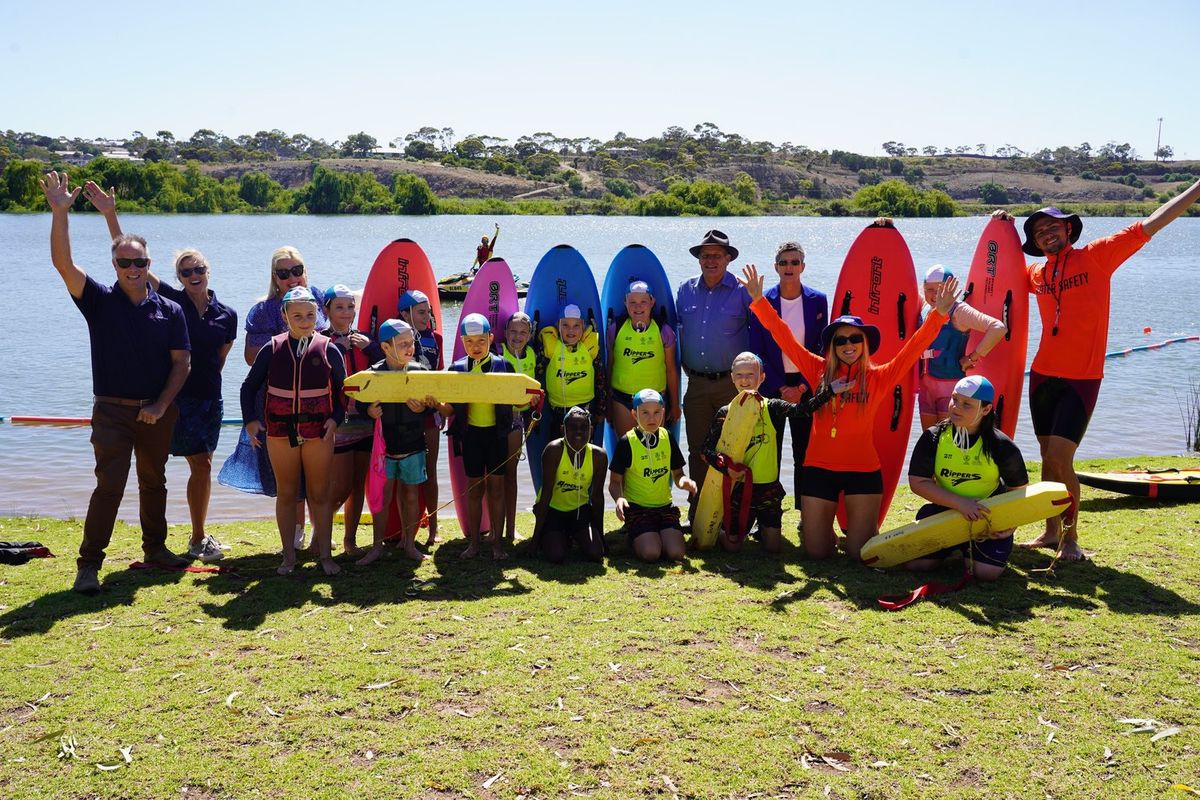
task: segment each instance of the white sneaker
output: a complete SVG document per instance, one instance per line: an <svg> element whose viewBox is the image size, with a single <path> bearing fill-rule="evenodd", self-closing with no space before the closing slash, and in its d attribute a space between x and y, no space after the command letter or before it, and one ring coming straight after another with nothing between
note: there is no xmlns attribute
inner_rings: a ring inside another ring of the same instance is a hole
<svg viewBox="0 0 1200 800"><path fill-rule="evenodd" d="M303 525L297 524L295 531L294 544L295 549L299 550L304 548L305 544L305 529Z"/></svg>
<svg viewBox="0 0 1200 800"><path fill-rule="evenodd" d="M210 535L204 537L204 539L197 543L193 543L189 548L188 555L205 563L209 563L220 560L223 556L225 547L222 545Z"/></svg>

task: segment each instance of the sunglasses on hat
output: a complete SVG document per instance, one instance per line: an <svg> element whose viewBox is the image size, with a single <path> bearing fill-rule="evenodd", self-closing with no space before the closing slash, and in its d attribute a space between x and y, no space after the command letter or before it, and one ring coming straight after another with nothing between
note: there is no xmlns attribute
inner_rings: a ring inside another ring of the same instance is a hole
<svg viewBox="0 0 1200 800"><path fill-rule="evenodd" d="M290 268L279 268L274 270L276 277L280 280L287 280L290 276L299 277L304 274L304 264L298 264Z"/></svg>
<svg viewBox="0 0 1200 800"><path fill-rule="evenodd" d="M128 269L134 267L141 269L146 267L150 262L150 258L115 258L114 260L118 267L124 269Z"/></svg>
<svg viewBox="0 0 1200 800"><path fill-rule="evenodd" d="M861 344L864 340L864 336L861 334L849 334L851 335L839 336L834 336L832 340L834 346L837 347L843 346L849 344Z"/></svg>

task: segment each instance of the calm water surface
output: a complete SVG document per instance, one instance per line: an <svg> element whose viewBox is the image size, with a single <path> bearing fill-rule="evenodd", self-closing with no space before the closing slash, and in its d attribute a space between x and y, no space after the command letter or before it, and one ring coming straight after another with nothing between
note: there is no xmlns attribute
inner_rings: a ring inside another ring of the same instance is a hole
<svg viewBox="0 0 1200 800"><path fill-rule="evenodd" d="M360 288L377 253L389 240L408 236L423 245L440 276L468 267L481 234L491 234L493 219L481 217L122 216L124 230L146 235L159 274L169 274L173 250L198 246L213 264L211 286L222 301L237 309L241 318L268 287L269 253L282 244L296 245L304 255L314 285L324 287L337 282ZM0 340L0 415L90 416L91 388L86 326L49 261L49 215L0 215L0 277L9 300L9 336ZM565 242L576 246L591 265L600 286L613 256L625 245L639 242L654 250L676 284L698 270L687 250L710 226L725 230L742 253L735 266L748 261L769 267L778 241L801 240L807 251L806 283L829 293L833 289L844 254L864 223L861 219L771 218L731 219L662 219L575 217L507 217L499 220L502 229L496 252L526 278L549 247ZM1107 362L1106 380L1080 457L1113 457L1180 453L1186 449L1181 403L1200 378L1200 344L1187 343ZM1115 274L1109 350L1200 332L1198 273L1200 219L1178 219ZM83 516L94 481L88 428L16 426L0 423L0 515ZM898 224L911 249L919 272L939 261L964 273L985 222L983 218L903 221ZM71 216L75 261L104 283L114 280L104 223L97 214ZM272 516L274 500L214 486L210 517L216 521ZM186 522L186 461L172 458L168 468L170 521ZM240 333L223 376L228 416L238 416L237 392L246 371ZM1112 233L1133 220L1094 218L1086 220L1085 240ZM1016 439L1028 459L1038 457L1025 408ZM218 469L236 442L236 428L225 427L214 463ZM137 520L136 483L132 474L121 519ZM457 307L445 307L445 329L456 326ZM442 496L450 499L443 445ZM522 484L521 508L533 502L530 488ZM1034 313L1031 348L1036 344L1040 327ZM783 483L790 487L790 465L785 464Z"/></svg>

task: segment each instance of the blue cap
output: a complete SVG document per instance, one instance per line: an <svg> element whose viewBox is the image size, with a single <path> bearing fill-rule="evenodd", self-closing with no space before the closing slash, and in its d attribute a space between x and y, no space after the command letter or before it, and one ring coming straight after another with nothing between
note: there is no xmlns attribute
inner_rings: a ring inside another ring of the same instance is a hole
<svg viewBox="0 0 1200 800"><path fill-rule="evenodd" d="M483 314L477 313L472 313L463 318L460 323L459 330L460 336L477 336L490 334L491 328L489 321Z"/></svg>
<svg viewBox="0 0 1200 800"><path fill-rule="evenodd" d="M354 298L354 293L346 286L342 284L335 284L324 291L324 304L327 305L333 300L337 298Z"/></svg>
<svg viewBox="0 0 1200 800"><path fill-rule="evenodd" d="M634 294L643 294L651 296L653 295L647 282L642 280L635 280L630 283L627 290L626 296Z"/></svg>
<svg viewBox="0 0 1200 800"><path fill-rule="evenodd" d="M928 269L924 278L924 283L929 284L935 284L944 282L948 278L953 277L953 273L941 264L936 264Z"/></svg>
<svg viewBox="0 0 1200 800"><path fill-rule="evenodd" d="M316 304L316 300L308 287L296 286L286 292L282 298L282 305L284 306L294 302L303 302Z"/></svg>
<svg viewBox="0 0 1200 800"><path fill-rule="evenodd" d="M389 341L397 336L405 333L412 334L415 340L415 334L413 329L409 324L402 320L393 318L387 320L380 325L378 331L378 339L380 343Z"/></svg>
<svg viewBox="0 0 1200 800"><path fill-rule="evenodd" d="M954 385L953 393L985 403L994 403L995 391L993 385L987 378L979 375L971 375L960 380Z"/></svg>
<svg viewBox="0 0 1200 800"><path fill-rule="evenodd" d="M653 389L647 388L633 394L632 401L633 408L636 409L645 403L650 402L657 403L663 405L663 397L659 392Z"/></svg>
<svg viewBox="0 0 1200 800"><path fill-rule="evenodd" d="M422 303L428 303L429 299L427 295L419 290L413 289L406 291L400 295L398 302L398 311L403 311Z"/></svg>

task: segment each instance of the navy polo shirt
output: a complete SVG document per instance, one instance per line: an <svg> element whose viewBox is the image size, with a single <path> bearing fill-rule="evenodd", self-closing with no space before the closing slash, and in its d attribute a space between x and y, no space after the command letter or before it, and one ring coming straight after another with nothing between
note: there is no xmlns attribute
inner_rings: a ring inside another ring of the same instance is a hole
<svg viewBox="0 0 1200 800"><path fill-rule="evenodd" d="M208 306L202 317L185 291L160 282L159 294L176 303L182 308L186 321L191 347L191 370L179 396L202 400L214 400L222 398L221 350L236 339L238 324L237 314L234 310L219 302L213 290L208 290Z"/></svg>
<svg viewBox="0 0 1200 800"><path fill-rule="evenodd" d="M135 305L117 285L104 286L88 275L80 298L71 297L88 323L94 395L156 401L164 388L172 366L171 350L191 350L184 313L179 305L150 289L144 302Z"/></svg>

